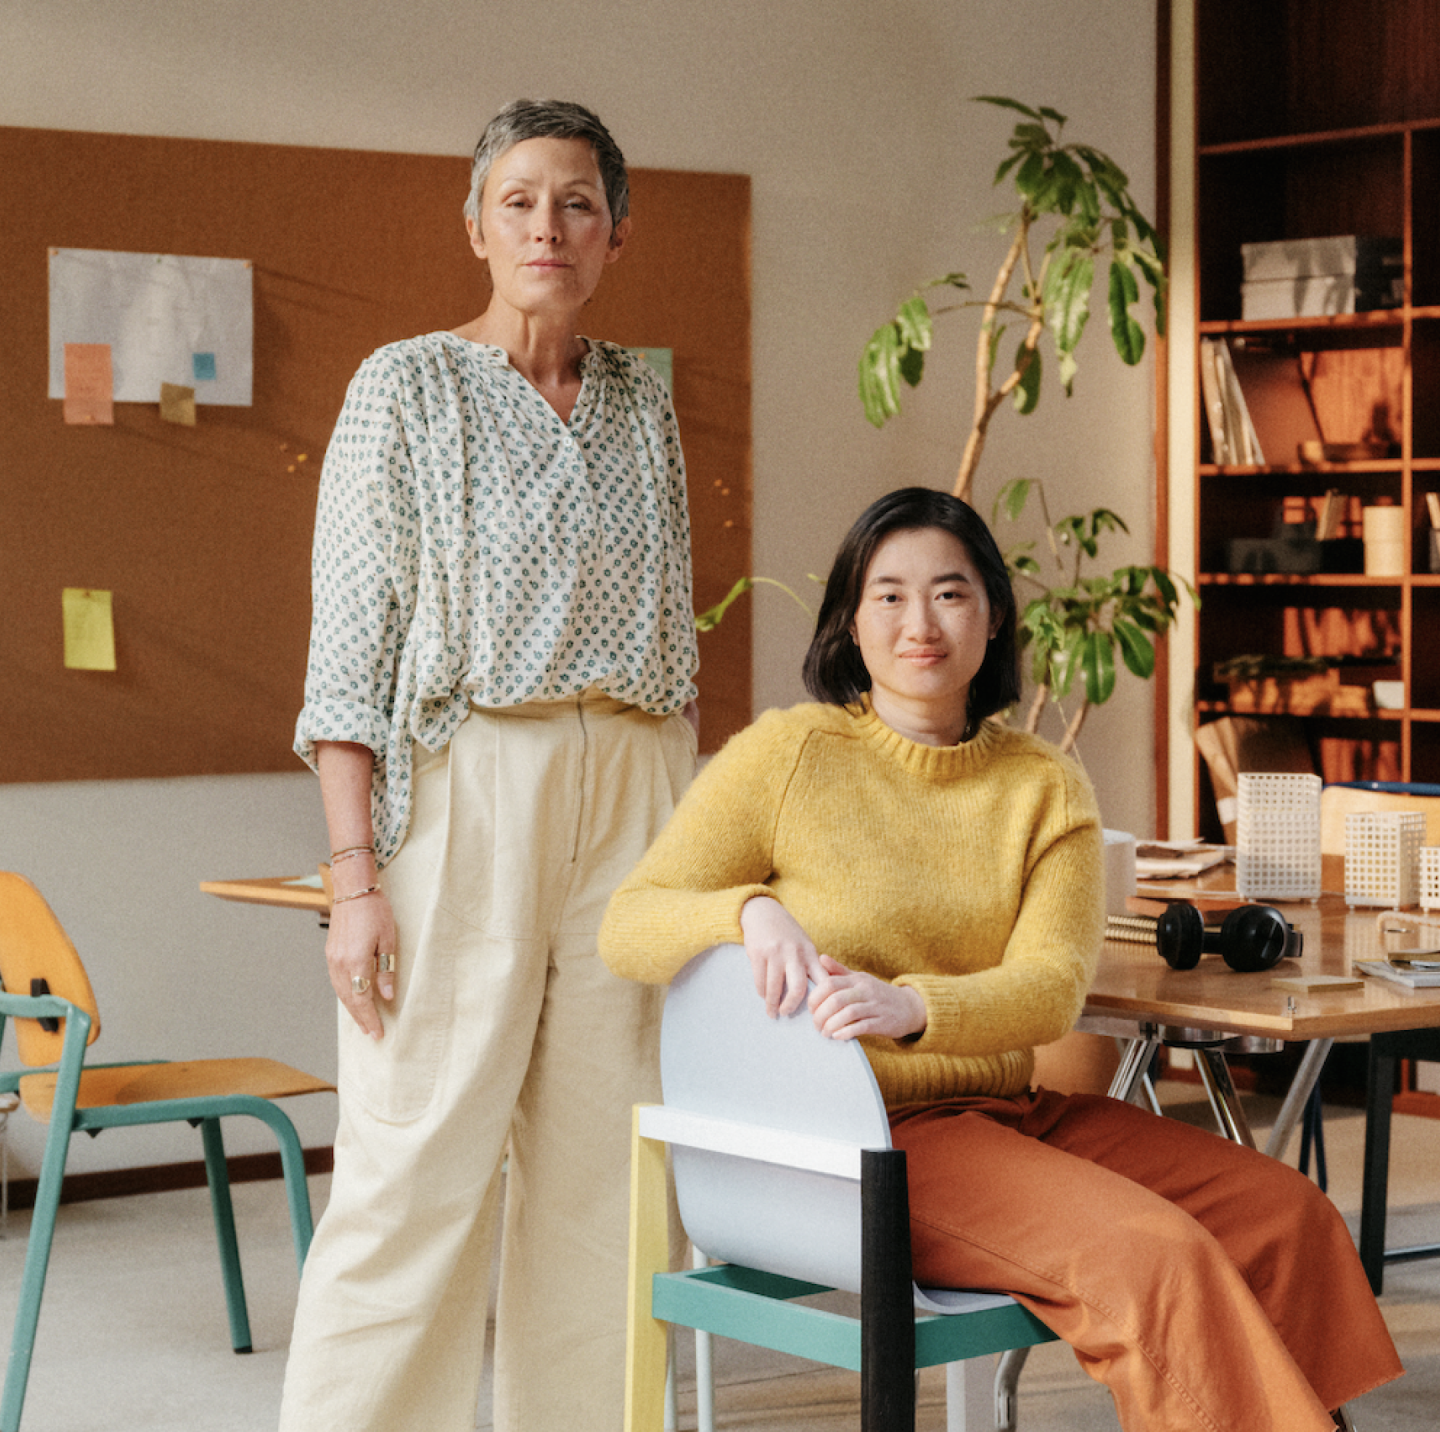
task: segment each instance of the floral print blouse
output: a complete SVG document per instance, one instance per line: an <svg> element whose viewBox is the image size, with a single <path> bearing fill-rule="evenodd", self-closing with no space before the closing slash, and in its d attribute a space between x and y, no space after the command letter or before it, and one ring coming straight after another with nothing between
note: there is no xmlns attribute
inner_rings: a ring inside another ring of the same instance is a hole
<svg viewBox="0 0 1440 1432"><path fill-rule="evenodd" d="M313 554L313 616L304 705L297 723L295 750L313 767L315 741L356 742L375 751L372 803L378 864L386 864L402 843L409 822L412 741L436 752L448 743L473 703L492 709L567 698L589 687L658 715L679 711L694 695L697 669L684 466L672 401L662 381L637 354L589 339L579 396L568 424L509 363L505 350L438 332L382 347L365 361L349 386L322 471Z"/></svg>

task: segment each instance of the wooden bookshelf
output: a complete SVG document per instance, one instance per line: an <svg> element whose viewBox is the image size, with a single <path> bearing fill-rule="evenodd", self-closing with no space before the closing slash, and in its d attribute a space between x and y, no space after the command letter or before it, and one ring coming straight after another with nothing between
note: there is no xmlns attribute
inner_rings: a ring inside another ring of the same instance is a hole
<svg viewBox="0 0 1440 1432"><path fill-rule="evenodd" d="M1440 491L1440 50L1440 0L1196 0L1196 247L1198 335L1253 353L1284 355L1304 374L1320 432L1327 443L1388 443L1366 461L1303 463L1296 451L1264 451L1264 466L1216 464L1202 398L1194 459L1197 583L1202 595L1196 634L1196 721L1202 723L1228 713L1228 687L1213 676L1216 664L1241 654L1319 655L1362 661L1365 678L1403 681L1404 708L1301 718L1324 779L1440 782L1440 571L1432 574L1426 494ZM1242 316L1242 243L1352 235L1396 237L1403 248L1403 300L1398 306L1354 314L1245 321ZM1271 537L1279 524L1311 519L1332 489L1347 498L1338 537L1359 538L1364 507L1388 504L1402 508L1407 541L1403 571L1394 577L1365 576L1363 568L1298 575L1231 571L1230 539ZM1220 834L1206 774L1197 767L1201 834Z"/></svg>

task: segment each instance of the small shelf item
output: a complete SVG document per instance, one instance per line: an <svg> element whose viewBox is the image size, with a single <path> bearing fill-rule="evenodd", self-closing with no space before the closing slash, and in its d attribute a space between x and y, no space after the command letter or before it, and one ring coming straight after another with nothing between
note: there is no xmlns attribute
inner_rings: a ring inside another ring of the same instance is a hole
<svg viewBox="0 0 1440 1432"><path fill-rule="evenodd" d="M1307 773L1243 772L1237 777L1236 888L1242 899L1318 899L1321 892L1320 798L1322 783L1318 776Z"/></svg>
<svg viewBox="0 0 1440 1432"><path fill-rule="evenodd" d="M1418 902L1421 909L1428 911L1440 909L1440 847L1430 846L1422 846L1419 855L1419 891Z"/></svg>
<svg viewBox="0 0 1440 1432"><path fill-rule="evenodd" d="M1397 307L1403 300L1403 244L1400 236L1339 236L1242 243L1242 316L1245 321L1345 314Z"/></svg>
<svg viewBox="0 0 1440 1432"><path fill-rule="evenodd" d="M1345 818L1345 898L1348 906L1383 906L1398 909L1415 905L1419 899L1420 854L1426 831L1426 819L1422 812L1395 811L1351 812Z"/></svg>

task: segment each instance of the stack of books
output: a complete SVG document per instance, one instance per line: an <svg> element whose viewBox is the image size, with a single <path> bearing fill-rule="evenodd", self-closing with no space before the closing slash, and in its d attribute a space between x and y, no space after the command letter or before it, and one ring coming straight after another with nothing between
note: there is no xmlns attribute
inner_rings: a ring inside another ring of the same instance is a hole
<svg viewBox="0 0 1440 1432"><path fill-rule="evenodd" d="M1213 459L1217 465L1262 465L1265 459L1236 373L1229 345L1222 338L1202 338L1200 346L1200 371L1202 396L1211 438Z"/></svg>

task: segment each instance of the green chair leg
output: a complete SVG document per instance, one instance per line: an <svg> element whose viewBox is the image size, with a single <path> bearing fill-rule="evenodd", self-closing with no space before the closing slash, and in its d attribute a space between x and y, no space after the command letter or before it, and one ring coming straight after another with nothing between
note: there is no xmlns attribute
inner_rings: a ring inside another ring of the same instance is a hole
<svg viewBox="0 0 1440 1432"><path fill-rule="evenodd" d="M206 1118L200 1122L205 1162L229 1319L232 1347L237 1354L251 1353L253 1345L248 1317L221 1126L219 1118Z"/></svg>
<svg viewBox="0 0 1440 1432"><path fill-rule="evenodd" d="M248 1102L244 1112L250 1113L268 1125L276 1137L280 1152L298 1268L302 1271L313 1234L313 1220L302 1145L289 1117L273 1103L257 1100Z"/></svg>
<svg viewBox="0 0 1440 1432"><path fill-rule="evenodd" d="M64 1111L73 1111L78 1091L84 1048L92 1020L83 1012L56 1002L58 1014L69 1014L54 1104L55 1111L47 1136L33 1212L10 1355L0 1402L0 1432L18 1432L24 1403L72 1129Z"/></svg>

